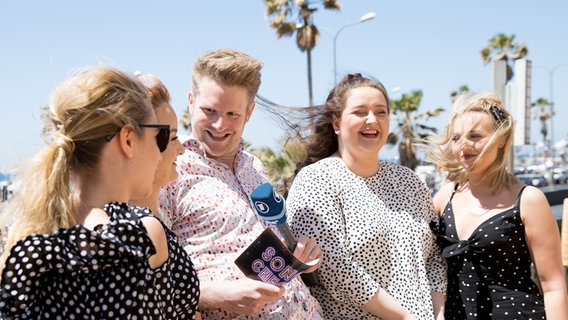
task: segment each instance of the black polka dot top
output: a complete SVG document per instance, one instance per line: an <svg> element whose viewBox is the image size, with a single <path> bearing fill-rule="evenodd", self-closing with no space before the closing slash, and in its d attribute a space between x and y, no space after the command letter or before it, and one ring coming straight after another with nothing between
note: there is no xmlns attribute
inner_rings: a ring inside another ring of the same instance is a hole
<svg viewBox="0 0 568 320"><path fill-rule="evenodd" d="M452 201L457 185L444 211L438 225L433 225L434 232L438 234L438 240L442 249L442 255L448 262L448 289L445 310L445 320L460 319L545 319L544 302L537 286L531 277L531 258L525 238L525 228L520 215L520 201L524 186L513 207L489 218L480 224L467 240L458 238L452 206Z"/></svg>
<svg viewBox="0 0 568 320"><path fill-rule="evenodd" d="M155 249L140 218L153 215L147 208L131 207L123 203L109 203L104 208L111 218L107 224L96 226L92 231L80 225L61 229L52 235L35 234L22 239L13 246L2 273L0 293L0 314L2 318L13 319L193 319L199 295L198 281L189 258L178 244L174 235L166 228L169 248L169 259L157 269L151 269L147 259L155 253Z"/></svg>

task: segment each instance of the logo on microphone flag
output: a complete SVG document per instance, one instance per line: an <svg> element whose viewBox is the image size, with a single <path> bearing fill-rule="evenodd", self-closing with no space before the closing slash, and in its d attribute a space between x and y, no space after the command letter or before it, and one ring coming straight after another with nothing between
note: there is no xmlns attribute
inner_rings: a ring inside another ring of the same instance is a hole
<svg viewBox="0 0 568 320"><path fill-rule="evenodd" d="M255 201L254 204L257 210L257 212L265 214L269 212L270 208L269 207L265 202L261 201Z"/></svg>

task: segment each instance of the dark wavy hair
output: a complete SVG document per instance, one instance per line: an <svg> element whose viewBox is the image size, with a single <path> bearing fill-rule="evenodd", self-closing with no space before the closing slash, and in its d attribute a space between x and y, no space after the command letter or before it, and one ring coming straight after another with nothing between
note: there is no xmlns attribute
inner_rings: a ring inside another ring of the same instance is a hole
<svg viewBox="0 0 568 320"><path fill-rule="evenodd" d="M339 119L346 106L346 102L349 96L350 91L357 88L366 87L374 88L380 91L384 96L387 102L387 107L390 112L388 92L379 80L369 77L362 76L359 72L352 74L347 74L331 91L328 95L326 101L323 105L313 107L311 111L311 121L306 132L309 135L304 139L307 156L305 160L297 165L297 170L308 165L330 156L338 150L338 141L332 123L333 119Z"/></svg>
<svg viewBox="0 0 568 320"><path fill-rule="evenodd" d="M338 140L333 127L332 120L340 118L346 106L346 102L352 89L367 87L378 89L384 96L387 102L387 107L390 112L390 105L387 91L381 82L371 77L366 77L358 73L346 75L329 93L324 104L310 107L292 107L279 105L257 94L255 100L257 108L270 113L272 117L286 133L286 143L292 141L304 150L305 156L300 159L295 159L295 174L302 168L308 165L330 156L338 150Z"/></svg>

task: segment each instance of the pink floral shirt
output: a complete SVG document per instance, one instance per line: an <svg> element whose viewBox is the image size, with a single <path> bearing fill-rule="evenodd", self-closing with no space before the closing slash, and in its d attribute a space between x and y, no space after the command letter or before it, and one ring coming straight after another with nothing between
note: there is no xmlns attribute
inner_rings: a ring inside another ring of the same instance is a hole
<svg viewBox="0 0 568 320"><path fill-rule="evenodd" d="M245 276L233 262L239 255L267 226L261 219L257 218L249 196L256 187L267 181L261 161L254 156L244 151L242 142L235 159L235 172L221 162L208 158L200 142L196 138L191 138L184 143L185 153L177 158L179 177L177 182L163 189L160 201L160 210L167 225L177 234L180 242L190 255L201 282L237 280ZM259 315L241 316L221 310L202 310L203 319L280 319L320 319L321 308L302 281L298 277L286 285L286 291L280 300L265 307Z"/></svg>

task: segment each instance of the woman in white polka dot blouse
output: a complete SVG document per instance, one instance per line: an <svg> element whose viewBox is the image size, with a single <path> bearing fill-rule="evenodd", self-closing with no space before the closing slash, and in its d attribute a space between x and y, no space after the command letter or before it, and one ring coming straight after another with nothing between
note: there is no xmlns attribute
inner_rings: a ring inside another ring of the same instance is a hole
<svg viewBox="0 0 568 320"><path fill-rule="evenodd" d="M2 233L2 253L0 257L0 319L166 319L169 313L163 306L170 303L159 289L155 269L164 264L168 258L168 244L165 230L160 222L148 209L127 205L130 199L143 198L151 195L155 171L169 140L169 126L158 124L145 86L133 76L112 68L101 66L81 70L58 86L52 95L47 116L46 130L50 135L48 142L17 174L18 188L15 196L2 211L2 226L9 228Z"/></svg>
<svg viewBox="0 0 568 320"><path fill-rule="evenodd" d="M324 252L323 262L320 268L321 283L309 289L323 307L325 319L434 319L441 314L446 285L445 267L429 223L436 218L429 190L411 170L402 166L378 160L378 153L385 144L389 131L389 102L387 92L381 83L354 73L346 76L331 92L323 106L314 109L314 126L307 141L308 158L294 180L287 201L290 225L296 238L302 235L315 239Z"/></svg>
<svg viewBox="0 0 568 320"><path fill-rule="evenodd" d="M560 240L558 226L543 192L533 186L526 186L508 172L506 167L512 145L514 122L508 111L503 108L500 98L492 93L464 94L454 102L454 110L444 133L439 136L431 147L430 158L443 171L447 172L447 182L434 197L435 208L440 218L439 224L433 226L443 250L442 255L448 262L448 288L445 315L445 319L568 319L568 298L561 260ZM531 279L531 263L534 264L539 286Z"/></svg>

